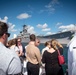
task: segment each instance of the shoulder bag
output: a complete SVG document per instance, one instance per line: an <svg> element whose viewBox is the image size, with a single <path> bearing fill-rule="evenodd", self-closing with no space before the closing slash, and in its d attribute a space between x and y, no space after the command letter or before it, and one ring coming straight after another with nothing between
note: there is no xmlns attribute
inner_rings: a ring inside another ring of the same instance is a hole
<svg viewBox="0 0 76 75"><path fill-rule="evenodd" d="M57 49L58 53L58 60L60 65L64 64L65 62L64 56L60 54L60 51L58 50Z"/></svg>

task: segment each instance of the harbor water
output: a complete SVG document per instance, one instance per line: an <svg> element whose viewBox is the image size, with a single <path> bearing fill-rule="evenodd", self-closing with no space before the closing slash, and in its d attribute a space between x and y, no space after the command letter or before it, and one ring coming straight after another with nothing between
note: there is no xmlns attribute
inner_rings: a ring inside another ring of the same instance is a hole
<svg viewBox="0 0 76 75"><path fill-rule="evenodd" d="M68 66L67 67L68 59L67 61L68 53L68 49L67 45L63 45L63 54L65 59L65 63L66 64L62 65L64 73L66 73L66 70ZM45 46L43 45L45 44L41 44L37 47L40 49L40 53ZM28 45L26 44L28 43L23 43L24 46Z"/></svg>

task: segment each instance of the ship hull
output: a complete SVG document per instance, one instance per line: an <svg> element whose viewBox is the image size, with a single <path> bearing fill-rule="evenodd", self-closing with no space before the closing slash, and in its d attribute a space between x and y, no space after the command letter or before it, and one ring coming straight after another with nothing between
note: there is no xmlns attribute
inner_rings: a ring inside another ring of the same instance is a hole
<svg viewBox="0 0 76 75"><path fill-rule="evenodd" d="M53 39L51 38L59 39L66 38L71 39L73 34L76 32L73 31L65 31L67 32L63 32L51 35L43 36L40 38L50 38Z"/></svg>

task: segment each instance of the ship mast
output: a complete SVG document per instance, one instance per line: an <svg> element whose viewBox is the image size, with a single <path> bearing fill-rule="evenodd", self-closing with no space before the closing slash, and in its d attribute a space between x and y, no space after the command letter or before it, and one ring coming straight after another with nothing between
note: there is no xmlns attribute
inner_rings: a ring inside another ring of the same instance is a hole
<svg viewBox="0 0 76 75"><path fill-rule="evenodd" d="M24 38L28 38L30 34L29 32L28 34L28 26L27 25L23 25L23 36Z"/></svg>
<svg viewBox="0 0 76 75"><path fill-rule="evenodd" d="M27 33L28 28L27 25L23 25L23 34Z"/></svg>

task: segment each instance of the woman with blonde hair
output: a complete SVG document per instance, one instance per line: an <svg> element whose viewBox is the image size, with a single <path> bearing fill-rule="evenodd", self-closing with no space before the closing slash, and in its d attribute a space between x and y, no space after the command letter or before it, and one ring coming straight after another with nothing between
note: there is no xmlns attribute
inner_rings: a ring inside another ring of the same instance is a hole
<svg viewBox="0 0 76 75"><path fill-rule="evenodd" d="M42 62L45 63L45 69L46 75L63 75L63 70L61 65L59 64L58 59L58 54L57 50L60 48L61 48L63 47L59 44L60 43L56 41L58 40L52 39L50 42L50 49L45 51L43 54L42 58Z"/></svg>
<svg viewBox="0 0 76 75"><path fill-rule="evenodd" d="M51 42L52 45L54 49L59 50L61 55L63 55L63 48L62 44L59 43L56 39L52 39Z"/></svg>

